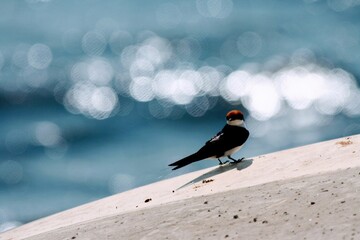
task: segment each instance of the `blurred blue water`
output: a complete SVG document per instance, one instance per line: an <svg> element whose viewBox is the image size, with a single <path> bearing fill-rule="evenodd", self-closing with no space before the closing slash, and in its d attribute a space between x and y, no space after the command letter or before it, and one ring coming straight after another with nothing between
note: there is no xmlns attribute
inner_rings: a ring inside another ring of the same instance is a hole
<svg viewBox="0 0 360 240"><path fill-rule="evenodd" d="M80 1L32 0L16 1L4 0L0 5L0 232L47 215L139 186L217 164L215 160L199 162L173 173L166 165L193 152L223 127L226 112L235 108L244 111L251 137L238 156L252 156L338 137L360 133L360 93L359 84L360 20L359 1L328 0L282 1L258 1L206 0L170 2L161 0L151 1L106 1L92 0Z"/></svg>

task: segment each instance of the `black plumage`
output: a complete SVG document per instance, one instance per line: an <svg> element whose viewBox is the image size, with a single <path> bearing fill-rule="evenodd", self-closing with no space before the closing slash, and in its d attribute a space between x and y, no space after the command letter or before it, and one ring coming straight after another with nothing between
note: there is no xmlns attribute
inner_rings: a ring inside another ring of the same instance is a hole
<svg viewBox="0 0 360 240"><path fill-rule="evenodd" d="M170 164L169 166L174 166L173 170L183 167L191 163L212 157L219 158L224 156L226 152L232 149L243 145L249 136L249 131L245 127L239 126L234 126L227 124L220 132L208 141L206 143L202 148L195 153L184 158L180 160Z"/></svg>

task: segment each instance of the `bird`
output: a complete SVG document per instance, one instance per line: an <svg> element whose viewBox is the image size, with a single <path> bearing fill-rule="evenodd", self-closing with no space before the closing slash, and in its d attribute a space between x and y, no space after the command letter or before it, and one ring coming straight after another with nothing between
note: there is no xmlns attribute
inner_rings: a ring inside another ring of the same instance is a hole
<svg viewBox="0 0 360 240"><path fill-rule="evenodd" d="M168 165L175 168L171 170L175 170L183 167L197 161L203 160L209 158L217 158L220 165L221 165L230 161L222 162L220 158L222 157L226 157L232 161L231 163L236 163L241 162L244 158L239 159L237 160L231 157L231 155L240 150L248 138L250 134L246 127L243 113L239 110L230 110L226 115L226 124L221 131L205 143L197 152Z"/></svg>

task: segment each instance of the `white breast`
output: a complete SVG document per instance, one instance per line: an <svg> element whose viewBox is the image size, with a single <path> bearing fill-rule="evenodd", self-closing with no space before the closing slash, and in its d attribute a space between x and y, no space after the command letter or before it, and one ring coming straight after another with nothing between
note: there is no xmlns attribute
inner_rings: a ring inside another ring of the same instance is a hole
<svg viewBox="0 0 360 240"><path fill-rule="evenodd" d="M229 150L224 153L224 156L229 156L233 154L241 149L242 145L237 147L236 147Z"/></svg>
<svg viewBox="0 0 360 240"><path fill-rule="evenodd" d="M229 156L240 150L243 145L239 146L238 146L229 150L225 152L223 156L221 156L219 157ZM212 158L219 158L215 156L211 156L213 157L209 157Z"/></svg>

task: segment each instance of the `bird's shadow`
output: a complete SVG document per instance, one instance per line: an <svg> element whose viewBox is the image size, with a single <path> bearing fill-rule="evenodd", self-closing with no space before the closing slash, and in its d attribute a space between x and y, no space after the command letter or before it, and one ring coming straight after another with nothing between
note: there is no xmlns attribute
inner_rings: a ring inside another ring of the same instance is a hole
<svg viewBox="0 0 360 240"><path fill-rule="evenodd" d="M218 167L190 181L186 183L180 187L175 190L179 190L191 184L194 184L210 178L236 168L239 172L240 171L252 165L253 161L253 159L246 159L238 163L230 163L218 166Z"/></svg>

